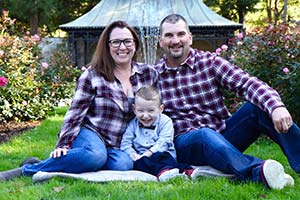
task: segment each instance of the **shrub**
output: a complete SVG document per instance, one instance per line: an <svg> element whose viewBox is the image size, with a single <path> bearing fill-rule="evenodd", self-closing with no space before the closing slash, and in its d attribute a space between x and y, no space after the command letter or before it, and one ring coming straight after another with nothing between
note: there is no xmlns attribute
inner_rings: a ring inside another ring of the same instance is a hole
<svg viewBox="0 0 300 200"><path fill-rule="evenodd" d="M300 34L290 32L291 27L286 24L281 24L275 27L271 25L265 27L259 28L247 33L245 36L241 33L236 37L229 40L229 46L228 50L220 48L217 53L219 53L224 56L236 65L240 67L264 81L279 92L283 101L292 115L295 121L299 124L300 120L300 112L299 114L300 106Z"/></svg>
<svg viewBox="0 0 300 200"><path fill-rule="evenodd" d="M49 63L41 61L41 53L38 44L41 38L37 35L33 35L17 33L14 26L15 20L10 19L7 11L4 11L0 17L0 77L3 83L7 78L6 84L1 84L6 87L0 87L0 122L37 120L44 118L49 110L52 110L57 103L59 99L67 98L73 92L70 92L74 84L69 84L68 81L72 82L77 74L72 71L79 71L75 69L66 70L62 67L68 60L63 54L56 57L62 60L54 62L48 62L53 64L53 68L47 66L48 70L44 67ZM69 78L64 78L63 75L69 75Z"/></svg>
<svg viewBox="0 0 300 200"><path fill-rule="evenodd" d="M56 106L63 100L71 99L74 93L74 89L76 84L76 78L81 74L80 70L72 66L72 61L71 56L69 52L65 46L60 46L57 50L53 51L53 52L49 58L48 62L41 62L41 75L39 79L40 81L45 83L42 87L43 94L45 98L48 98L51 103Z"/></svg>

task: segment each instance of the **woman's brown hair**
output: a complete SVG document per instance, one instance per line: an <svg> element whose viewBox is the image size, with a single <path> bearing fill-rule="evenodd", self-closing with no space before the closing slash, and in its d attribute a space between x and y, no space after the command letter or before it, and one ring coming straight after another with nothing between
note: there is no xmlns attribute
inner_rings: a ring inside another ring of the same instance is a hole
<svg viewBox="0 0 300 200"><path fill-rule="evenodd" d="M138 35L135 30L126 23L127 22L121 21L115 21L106 27L102 33L100 37L95 51L93 55L93 57L91 63L92 68L93 68L108 81L112 82L115 80L114 73L115 63L110 53L109 49L110 49L109 45L110 35L113 29L116 28L127 28L131 33L134 39L135 43L136 51L134 55L133 60L137 59L136 58L136 53L140 44Z"/></svg>

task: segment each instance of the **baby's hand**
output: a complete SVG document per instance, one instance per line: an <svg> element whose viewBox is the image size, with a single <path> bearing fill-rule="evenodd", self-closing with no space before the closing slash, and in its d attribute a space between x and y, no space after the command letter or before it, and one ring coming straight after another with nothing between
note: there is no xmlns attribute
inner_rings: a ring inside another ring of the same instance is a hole
<svg viewBox="0 0 300 200"><path fill-rule="evenodd" d="M130 156L133 161L139 160L139 159L143 156L136 153L132 153Z"/></svg>
<svg viewBox="0 0 300 200"><path fill-rule="evenodd" d="M142 156L151 157L153 153L149 150L145 152L144 152Z"/></svg>

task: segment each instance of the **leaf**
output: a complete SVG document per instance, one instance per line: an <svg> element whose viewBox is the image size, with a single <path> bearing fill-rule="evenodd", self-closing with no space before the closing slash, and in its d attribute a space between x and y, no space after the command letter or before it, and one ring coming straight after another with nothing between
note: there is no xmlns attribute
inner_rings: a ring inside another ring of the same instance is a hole
<svg viewBox="0 0 300 200"><path fill-rule="evenodd" d="M60 186L58 187L54 187L53 190L58 193L62 191L65 187L64 186Z"/></svg>

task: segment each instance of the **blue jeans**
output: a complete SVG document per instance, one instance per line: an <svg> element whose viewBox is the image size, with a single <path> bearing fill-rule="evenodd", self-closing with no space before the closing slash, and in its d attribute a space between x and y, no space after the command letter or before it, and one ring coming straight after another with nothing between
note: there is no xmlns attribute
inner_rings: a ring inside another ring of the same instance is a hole
<svg viewBox="0 0 300 200"><path fill-rule="evenodd" d="M300 137L299 128L294 123L287 134L278 134L274 129L272 121L268 115L256 106L248 102L247 102L232 116L226 120L226 128L221 134L209 128L203 128L196 130L177 136L174 141L177 154L178 161L195 165L209 165L226 173L235 174L239 180L244 181L250 180L257 182L261 182L260 173L262 160L252 156L246 155L242 153L245 150L259 137L260 133L265 133L280 146L287 157L292 168L297 172L299 172L300 157L300 148L298 148L300 141Z"/></svg>
<svg viewBox="0 0 300 200"><path fill-rule="evenodd" d="M274 127L272 120L267 113L263 112L260 108L248 102L244 106L239 109L235 114L226 121L226 128L222 133L225 138L238 149L242 152L246 150L261 134L265 134L281 147L282 151L286 156L292 168L296 173L300 173L300 150L299 146L300 142L300 129L294 122L287 133L277 133Z"/></svg>
<svg viewBox="0 0 300 200"><path fill-rule="evenodd" d="M93 171L97 171L102 169L111 170L128 170L133 168L133 163L130 157L124 152L118 149L106 148L106 147L103 141L96 133L89 129L82 127L71 149L67 153L67 155L56 158L49 158L39 163L33 164L27 164L23 166L22 171L23 175L33 175L39 171L50 172L56 172L79 173Z"/></svg>

